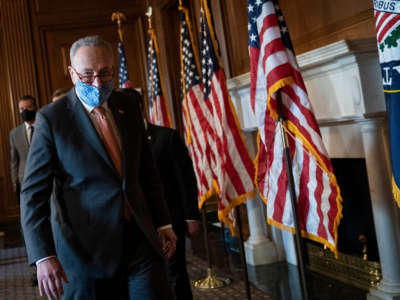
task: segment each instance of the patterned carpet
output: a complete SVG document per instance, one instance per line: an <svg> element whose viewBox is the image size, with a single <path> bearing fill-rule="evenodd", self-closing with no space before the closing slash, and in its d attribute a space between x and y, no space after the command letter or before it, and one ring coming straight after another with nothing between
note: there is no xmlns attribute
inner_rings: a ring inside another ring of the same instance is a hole
<svg viewBox="0 0 400 300"><path fill-rule="evenodd" d="M247 299L246 291L244 282L240 279L241 273L234 274L227 274L232 280L231 284L225 287L220 288L216 289L204 290L192 287L193 294L195 300L220 300L225 299L242 300ZM196 256L188 255L187 258L187 266L190 277L192 280L203 279L206 275L206 262ZM251 291L252 299L266 299L273 300L258 289L251 285ZM221 273L217 273L217 275L226 277L226 274Z"/></svg>
<svg viewBox="0 0 400 300"><path fill-rule="evenodd" d="M32 287L31 281L32 275L32 270L27 263L25 249L22 247L14 247L16 248L0 249L0 300L29 300L44 299L38 295L37 287ZM229 286L217 289L209 290L200 290L193 287L193 293L196 300L239 299L247 299L245 291L244 282L235 278ZM191 280L195 280L206 277L206 265L205 261L195 256L188 255L188 268ZM252 287L252 299L271 299L256 288ZM222 276L223 274L218 274Z"/></svg>
<svg viewBox="0 0 400 300"><path fill-rule="evenodd" d="M25 250L22 246L17 248L0 249L0 300L27 300L44 299L39 296L37 288L33 288L31 283L32 273L32 269L27 263Z"/></svg>

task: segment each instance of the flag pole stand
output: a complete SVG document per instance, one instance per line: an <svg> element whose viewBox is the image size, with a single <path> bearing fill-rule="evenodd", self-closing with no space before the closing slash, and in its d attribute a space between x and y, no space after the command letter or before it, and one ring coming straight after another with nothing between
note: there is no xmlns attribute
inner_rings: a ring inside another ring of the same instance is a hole
<svg viewBox="0 0 400 300"><path fill-rule="evenodd" d="M279 90L277 93L278 121L281 133L281 136L284 147L284 151L286 168L288 180L288 185L290 193L292 212L295 229L295 236L294 234L295 241L296 257L298 266L299 276L302 294L302 300L309 300L308 292L305 269L305 257L304 244L301 236L301 232L299 219L297 209L297 199L295 189L293 173L287 134L284 128L284 117L282 109L282 102L281 93Z"/></svg>
<svg viewBox="0 0 400 300"><path fill-rule="evenodd" d="M202 210L202 221L204 237L206 254L208 266L207 269L207 275L205 278L194 281L194 287L201 289L213 289L223 287L228 285L232 282L229 278L225 278L217 277L214 272L212 266L210 254L208 235L206 216L206 208L204 203Z"/></svg>
<svg viewBox="0 0 400 300"><path fill-rule="evenodd" d="M241 260L243 267L244 279L247 297L248 300L251 300L251 293L249 279L248 275L247 264L245 255L245 251L243 237L243 231L241 218L240 205L235 207L236 217L237 222L239 231L239 238L240 242L239 244L240 250Z"/></svg>

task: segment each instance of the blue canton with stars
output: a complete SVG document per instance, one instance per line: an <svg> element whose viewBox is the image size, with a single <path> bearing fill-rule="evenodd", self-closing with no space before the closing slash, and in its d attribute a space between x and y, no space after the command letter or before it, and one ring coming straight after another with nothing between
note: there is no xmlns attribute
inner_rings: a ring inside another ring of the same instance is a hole
<svg viewBox="0 0 400 300"><path fill-rule="evenodd" d="M153 39L151 34L149 34L149 38L148 61L148 92L149 98L148 96L150 108L151 106L152 108L152 100L162 95L158 66L157 62L157 58L154 43L155 43Z"/></svg>
<svg viewBox="0 0 400 300"><path fill-rule="evenodd" d="M127 70L125 53L123 44L120 42L118 43L119 63L119 88L123 88L126 87L125 84L129 79Z"/></svg>
<svg viewBox="0 0 400 300"><path fill-rule="evenodd" d="M207 20L205 11L202 8L201 13L201 34L200 47L201 55L200 53L201 63L204 95L204 99L208 100L211 89L211 81L214 74L220 68L218 60L216 53L216 49L214 49L213 43L210 31L213 27L212 20L209 20ZM209 7L209 0L204 0L205 4ZM216 39L214 43L217 43ZM212 23L210 25L209 21Z"/></svg>
<svg viewBox="0 0 400 300"><path fill-rule="evenodd" d="M193 47L192 43L190 39L189 28L185 18L185 14L182 10L181 15L181 32L182 54L184 74L185 90L185 94L194 86L200 83L201 78L200 77L197 69L196 64Z"/></svg>
<svg viewBox="0 0 400 300"><path fill-rule="evenodd" d="M248 45L256 48L260 48L258 31L257 28L257 22L258 18L262 17L263 11L263 7L266 3L271 2L273 3L275 9L275 13L277 17L280 30L281 34L281 38L284 46L294 52L288 31L287 25L277 0L248 0L248 28L249 34Z"/></svg>

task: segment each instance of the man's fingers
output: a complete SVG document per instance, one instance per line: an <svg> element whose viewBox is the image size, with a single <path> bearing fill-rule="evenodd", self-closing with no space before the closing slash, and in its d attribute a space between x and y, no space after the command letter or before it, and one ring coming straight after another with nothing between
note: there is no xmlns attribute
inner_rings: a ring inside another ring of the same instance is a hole
<svg viewBox="0 0 400 300"><path fill-rule="evenodd" d="M51 300L52 300L52 295L48 286L48 284L47 280L42 280L44 292L48 299Z"/></svg>
<svg viewBox="0 0 400 300"><path fill-rule="evenodd" d="M38 279L38 286L39 290L39 294L42 298L44 290L43 289L43 284L41 279Z"/></svg>
<svg viewBox="0 0 400 300"><path fill-rule="evenodd" d="M176 247L176 243L177 239L175 238L173 239L171 239L170 244L171 248L175 249Z"/></svg>
<svg viewBox="0 0 400 300"><path fill-rule="evenodd" d="M163 248L164 250L169 249L171 243L168 241L164 241L163 244Z"/></svg>
<svg viewBox="0 0 400 300"><path fill-rule="evenodd" d="M61 276L65 283L69 283L68 278L67 280L67 276L63 269L61 269Z"/></svg>
<svg viewBox="0 0 400 300"><path fill-rule="evenodd" d="M169 241L168 243L169 247L165 249L166 256L168 259L172 257L175 252L176 248L176 246L175 242L171 242Z"/></svg>
<svg viewBox="0 0 400 300"><path fill-rule="evenodd" d="M163 246L166 244L166 238L164 234L161 234L161 242Z"/></svg>
<svg viewBox="0 0 400 300"><path fill-rule="evenodd" d="M57 293L60 298L61 294L62 296L64 292L63 293L63 288L61 278L57 276L54 281L55 286L57 290Z"/></svg>
<svg viewBox="0 0 400 300"><path fill-rule="evenodd" d="M50 290L52 297L54 297L54 299L58 299L58 294L55 283L55 278L53 277L49 277L47 280L49 290Z"/></svg>
<svg viewBox="0 0 400 300"><path fill-rule="evenodd" d="M167 257L168 259L172 257L175 252L175 249L171 248L170 248L167 253Z"/></svg>

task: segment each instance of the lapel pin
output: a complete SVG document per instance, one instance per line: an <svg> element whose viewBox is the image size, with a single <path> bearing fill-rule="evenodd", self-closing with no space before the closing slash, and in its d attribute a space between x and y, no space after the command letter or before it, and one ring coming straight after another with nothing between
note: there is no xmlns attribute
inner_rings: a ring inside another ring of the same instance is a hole
<svg viewBox="0 0 400 300"><path fill-rule="evenodd" d="M120 114L124 114L125 112L123 110L119 109L118 111Z"/></svg>

